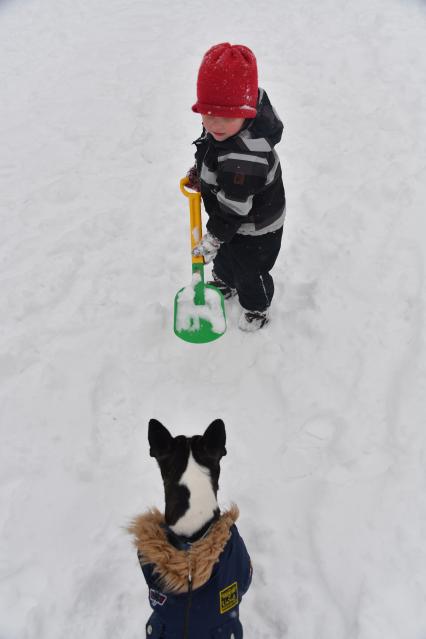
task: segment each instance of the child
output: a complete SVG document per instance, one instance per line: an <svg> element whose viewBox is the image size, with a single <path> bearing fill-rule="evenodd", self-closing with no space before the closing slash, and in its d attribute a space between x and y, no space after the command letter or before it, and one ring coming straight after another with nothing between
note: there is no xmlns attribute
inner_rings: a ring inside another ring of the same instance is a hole
<svg viewBox="0 0 426 639"><path fill-rule="evenodd" d="M269 322L269 309L275 289L270 273L280 250L285 212L285 196L279 159L274 147L281 139L283 125L272 106L265 91L258 88L256 57L246 46L223 43L214 46L207 51L199 69L197 85L197 101L191 110L202 115L203 133L196 141L195 166L189 171L190 185L201 192L205 209L209 217L206 233L193 251L195 255L203 255L206 263L213 261L213 284L221 290L226 299L236 294L243 309L238 328L248 331L260 329Z"/></svg>

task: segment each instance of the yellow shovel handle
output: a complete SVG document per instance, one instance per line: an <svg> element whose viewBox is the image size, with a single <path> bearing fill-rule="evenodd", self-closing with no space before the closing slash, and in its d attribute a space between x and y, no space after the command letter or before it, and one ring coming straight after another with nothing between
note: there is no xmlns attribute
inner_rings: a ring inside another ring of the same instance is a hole
<svg viewBox="0 0 426 639"><path fill-rule="evenodd" d="M194 247L198 244L201 239L202 235L201 208L201 193L190 191L184 188L189 182L189 177L185 177L180 180L180 191L189 199L190 213L190 224L191 246L191 254ZM204 261L202 256L192 256L192 264L203 264Z"/></svg>

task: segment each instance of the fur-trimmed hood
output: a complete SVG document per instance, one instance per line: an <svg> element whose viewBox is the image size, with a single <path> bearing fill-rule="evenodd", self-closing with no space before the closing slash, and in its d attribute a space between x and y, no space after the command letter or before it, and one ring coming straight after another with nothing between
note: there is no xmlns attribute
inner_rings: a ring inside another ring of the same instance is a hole
<svg viewBox="0 0 426 639"><path fill-rule="evenodd" d="M193 588L199 588L209 580L214 566L217 562L229 539L231 534L230 530L239 516L239 510L235 504L229 510L221 514L220 518L213 524L206 536L193 543L189 550L178 550L168 542L166 533L164 516L158 509L154 508L135 518L128 528L128 532L133 535L141 565L153 564L154 572L158 576L163 588L167 591L177 594L187 592L188 588L188 575L191 571Z"/></svg>

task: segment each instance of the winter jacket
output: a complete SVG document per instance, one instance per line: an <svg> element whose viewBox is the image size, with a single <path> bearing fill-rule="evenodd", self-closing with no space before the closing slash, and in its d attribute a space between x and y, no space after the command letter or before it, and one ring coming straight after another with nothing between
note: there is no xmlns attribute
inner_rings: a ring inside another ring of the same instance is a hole
<svg viewBox="0 0 426 639"><path fill-rule="evenodd" d="M182 549L178 549L169 542L163 515L157 510L150 511L135 520L129 530L133 534L141 567L149 589L149 600L153 612L146 625L146 636L155 639L209 639L219 637L223 639L242 639L243 634L238 612L242 596L248 589L251 582L252 571L249 555L234 523L238 516L238 509L234 506L231 510L222 514L204 537ZM188 579L190 572L192 577L192 588Z"/></svg>
<svg viewBox="0 0 426 639"><path fill-rule="evenodd" d="M220 240L228 243L236 233L246 235L259 235L277 230L283 226L285 211L285 197L280 162L274 146L281 140L283 125L271 104L264 89L259 89L259 94L256 117L245 121L243 128L235 135L223 141L216 141L212 135L203 130L202 136L193 143L197 146L195 155L197 170L201 186L201 193L205 209L209 217L207 229Z"/></svg>

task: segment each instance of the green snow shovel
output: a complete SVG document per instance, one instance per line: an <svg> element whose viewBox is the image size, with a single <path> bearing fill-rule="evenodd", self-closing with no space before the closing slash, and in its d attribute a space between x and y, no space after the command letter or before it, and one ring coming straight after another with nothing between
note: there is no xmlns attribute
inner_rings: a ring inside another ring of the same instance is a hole
<svg viewBox="0 0 426 639"><path fill-rule="evenodd" d="M179 338L192 343L207 343L216 339L223 335L226 329L226 320L223 295L216 287L204 283L204 260L202 256L192 256L192 249L198 244L202 237L201 218L201 195L197 192L188 191L185 187L189 181L188 176L180 180L180 191L189 199L191 242L192 268L192 281L190 285L179 290L175 297L174 304L174 332Z"/></svg>

